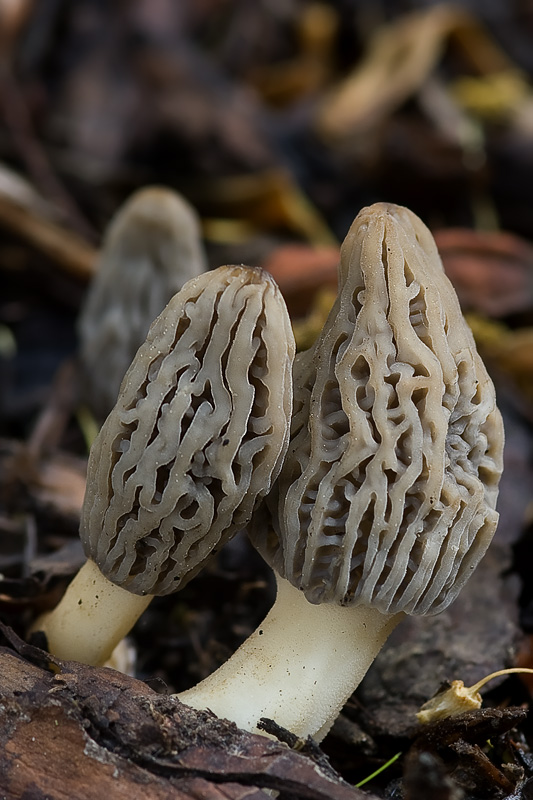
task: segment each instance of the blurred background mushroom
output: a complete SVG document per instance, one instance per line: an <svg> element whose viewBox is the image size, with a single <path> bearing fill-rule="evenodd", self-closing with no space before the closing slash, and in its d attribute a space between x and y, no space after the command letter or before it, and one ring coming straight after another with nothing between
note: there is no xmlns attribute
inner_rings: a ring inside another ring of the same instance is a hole
<svg viewBox="0 0 533 800"><path fill-rule="evenodd" d="M185 282L205 271L207 265L200 236L199 219L193 207L177 193L165 187L149 187L138 191L122 206L108 226L94 277L84 302L78 324L83 384L81 396L101 422L114 406L123 377L135 354L145 338L151 323Z"/></svg>

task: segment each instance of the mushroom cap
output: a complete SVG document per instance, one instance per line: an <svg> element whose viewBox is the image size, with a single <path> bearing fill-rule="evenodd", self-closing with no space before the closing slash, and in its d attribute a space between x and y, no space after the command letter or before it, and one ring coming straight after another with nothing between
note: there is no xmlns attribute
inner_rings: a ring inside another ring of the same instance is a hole
<svg viewBox="0 0 533 800"><path fill-rule="evenodd" d="M488 547L497 525L496 498L502 467L503 427L491 382L460 309L454 289L444 273L433 236L417 216L405 208L380 203L360 211L342 247L338 298L314 347L296 357L294 368L294 410L290 443L285 463L274 491L267 501L270 513L259 512L250 533L253 542L273 568L304 592L310 603L368 604L383 612L438 613L453 600Z"/></svg>
<svg viewBox="0 0 533 800"><path fill-rule="evenodd" d="M90 452L87 491L82 513L80 534L87 557L93 560L107 579L137 594L168 594L194 577L212 551L247 524L260 497L267 493L278 473L288 444L292 403L292 369L294 342L285 303L273 279L261 269L226 266L192 279L173 298L153 324L123 380L118 401L105 422Z"/></svg>
<svg viewBox="0 0 533 800"><path fill-rule="evenodd" d="M137 350L144 340L151 323L185 282L206 270L206 261L202 246L199 219L193 207L177 193L163 187L148 187L138 191L119 209L107 228L96 274L91 284L78 321L80 345L80 360L83 368L86 400L100 420L106 417L116 401L121 381Z"/></svg>

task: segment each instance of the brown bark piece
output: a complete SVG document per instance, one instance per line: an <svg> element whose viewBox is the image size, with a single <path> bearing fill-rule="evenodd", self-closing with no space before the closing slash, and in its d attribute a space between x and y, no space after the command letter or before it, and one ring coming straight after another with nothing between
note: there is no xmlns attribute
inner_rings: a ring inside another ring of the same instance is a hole
<svg viewBox="0 0 533 800"><path fill-rule="evenodd" d="M0 794L7 800L47 798L51 800L115 798L119 800L174 798L199 798L211 800L258 800L269 797L263 789L275 789L281 797L308 800L357 800L370 797L344 783L324 760L314 760L289 749L286 745L238 730L233 723L218 719L208 712L197 712L168 697L158 695L141 682L108 669L96 669L73 662L63 662L22 641L0 622L0 628L9 646L0 648Z"/></svg>
<svg viewBox="0 0 533 800"><path fill-rule="evenodd" d="M117 758L107 754L105 750L91 743L77 721L69 717L63 707L39 708L29 715L15 700L5 705L5 726L2 733L2 754L1 758L2 788L9 798L36 797L42 792L55 798L83 797L89 800L101 798L104 792L111 793L114 798L127 800L137 785L139 790L148 782L143 769L129 764L126 770ZM182 793L178 791L173 792L165 781L155 777L150 782L150 798L181 797Z"/></svg>

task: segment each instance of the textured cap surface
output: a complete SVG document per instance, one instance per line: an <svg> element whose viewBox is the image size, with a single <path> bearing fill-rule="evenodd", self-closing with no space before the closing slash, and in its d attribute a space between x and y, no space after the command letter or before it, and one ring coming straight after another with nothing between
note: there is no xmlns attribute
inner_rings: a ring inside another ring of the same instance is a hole
<svg viewBox="0 0 533 800"><path fill-rule="evenodd" d="M149 187L136 192L119 210L107 229L97 272L92 282L79 319L80 358L84 373L86 399L97 416L103 419L115 404L122 379L137 350L146 337L150 324L187 280L205 271L206 263L201 242L199 221L195 210L177 193L162 187Z"/></svg>
<svg viewBox="0 0 533 800"><path fill-rule="evenodd" d="M296 357L294 368L294 413L289 451L275 490L268 501L272 517L259 513L250 537L272 566L304 592L309 601L372 605L383 612L434 613L450 604L487 548L497 524L496 497L502 467L503 427L495 402L495 391L462 315L453 287L446 277L431 233L413 213L395 205L377 204L359 213L342 247L339 296L314 347Z"/></svg>
<svg viewBox="0 0 533 800"><path fill-rule="evenodd" d="M85 551L109 580L137 594L165 594L173 591L196 574L212 550L246 525L259 498L267 492L278 473L288 444L292 397L291 375L294 343L285 304L274 281L262 270L243 267L223 267L190 280L156 319L124 379L119 398L95 442L89 458L87 491L81 519L81 536Z"/></svg>

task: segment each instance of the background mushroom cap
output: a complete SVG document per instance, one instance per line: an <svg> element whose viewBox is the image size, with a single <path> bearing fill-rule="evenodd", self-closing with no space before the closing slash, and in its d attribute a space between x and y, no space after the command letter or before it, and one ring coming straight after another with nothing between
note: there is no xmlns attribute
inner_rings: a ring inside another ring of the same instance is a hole
<svg viewBox="0 0 533 800"><path fill-rule="evenodd" d="M193 207L177 193L164 187L148 187L138 191L119 209L107 228L96 274L89 289L78 323L81 362L84 376L85 398L98 418L104 419L116 402L121 381L137 350L144 340L151 323L185 282L206 270L206 260L202 245L199 219Z"/></svg>
<svg viewBox="0 0 533 800"><path fill-rule="evenodd" d="M502 467L503 427L492 384L461 312L455 292L444 272L431 232L406 208L380 203L360 211L342 247L338 298L314 347L296 357L294 368L294 412L289 450L275 490L268 501L270 513L259 513L250 538L274 569L303 591L310 603L369 604L386 613L436 613L449 605L486 550L497 525L496 496Z"/></svg>
<svg viewBox="0 0 533 800"><path fill-rule="evenodd" d="M227 266L190 280L156 319L123 380L119 400L105 422L90 452L87 489L82 515L80 533L86 554L109 580L137 594L166 594L175 590L196 574L213 550L246 525L259 498L266 494L278 473L288 444L292 399L291 371L295 345L284 301L274 281L261 269Z"/></svg>

